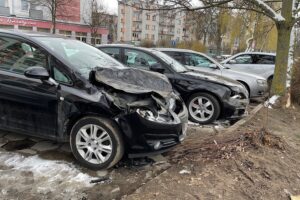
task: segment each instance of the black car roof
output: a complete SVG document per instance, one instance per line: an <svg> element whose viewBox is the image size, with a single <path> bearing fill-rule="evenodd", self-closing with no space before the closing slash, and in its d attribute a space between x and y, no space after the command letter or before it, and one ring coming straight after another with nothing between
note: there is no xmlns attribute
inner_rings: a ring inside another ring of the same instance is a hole
<svg viewBox="0 0 300 200"><path fill-rule="evenodd" d="M23 32L16 30L0 30L0 33L10 34L12 35L24 37L48 37L63 38L67 38L67 37L60 35L48 33L37 32L31 31L21 31Z"/></svg>

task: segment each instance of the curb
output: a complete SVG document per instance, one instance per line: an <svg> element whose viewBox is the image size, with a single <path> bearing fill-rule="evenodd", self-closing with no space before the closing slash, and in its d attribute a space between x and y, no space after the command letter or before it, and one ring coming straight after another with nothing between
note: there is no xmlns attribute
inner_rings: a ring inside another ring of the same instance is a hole
<svg viewBox="0 0 300 200"><path fill-rule="evenodd" d="M264 108L264 106L262 102L261 104L257 105L249 114L246 118L242 119L237 122L232 126L228 128L225 132L226 133L236 131L239 127L243 125L252 119L255 115L257 113L263 108Z"/></svg>

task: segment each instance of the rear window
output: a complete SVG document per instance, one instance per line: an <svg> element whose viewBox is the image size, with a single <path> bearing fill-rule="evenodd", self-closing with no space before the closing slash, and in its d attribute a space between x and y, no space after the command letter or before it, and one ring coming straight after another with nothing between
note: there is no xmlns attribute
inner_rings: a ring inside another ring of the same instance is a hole
<svg viewBox="0 0 300 200"><path fill-rule="evenodd" d="M257 56L256 64L275 64L275 56L267 55L257 55Z"/></svg>

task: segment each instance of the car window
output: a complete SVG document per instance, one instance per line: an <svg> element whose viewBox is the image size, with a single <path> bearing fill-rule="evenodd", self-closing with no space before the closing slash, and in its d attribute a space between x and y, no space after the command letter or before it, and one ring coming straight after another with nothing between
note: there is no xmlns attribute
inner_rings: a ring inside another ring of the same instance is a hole
<svg viewBox="0 0 300 200"><path fill-rule="evenodd" d="M205 57L197 54L187 53L185 55L185 65L199 67L207 67L207 68L211 65L209 64L213 64L214 63Z"/></svg>
<svg viewBox="0 0 300 200"><path fill-rule="evenodd" d="M27 68L35 66L44 67L48 70L47 63L47 56L39 49L27 43L11 38L5 37L1 37L0 48L0 69L17 73L22 74L24 73Z"/></svg>
<svg viewBox="0 0 300 200"><path fill-rule="evenodd" d="M100 50L106 53L112 57L120 61L120 49L118 48L100 48Z"/></svg>
<svg viewBox="0 0 300 200"><path fill-rule="evenodd" d="M164 54L165 53L177 61L181 63L182 63L182 54L178 52L174 52L170 51L172 52L168 51L170 52L166 51L166 53L164 50Z"/></svg>
<svg viewBox="0 0 300 200"><path fill-rule="evenodd" d="M129 49L125 49L124 53L125 57L125 64L131 67L144 68L148 68L152 65L159 63L159 61L153 57L148 54L141 51L133 50Z"/></svg>
<svg viewBox="0 0 300 200"><path fill-rule="evenodd" d="M275 56L267 55L257 55L256 58L257 59L255 63L256 64L275 64Z"/></svg>
<svg viewBox="0 0 300 200"><path fill-rule="evenodd" d="M58 60L54 58L52 59L51 60L51 67L53 70L53 76L55 80L61 83L71 84L72 82L72 81L64 71L60 69L61 68L59 67L64 65L58 61Z"/></svg>
<svg viewBox="0 0 300 200"><path fill-rule="evenodd" d="M253 59L251 55L241 55L234 58L234 59L236 62L236 64L253 64Z"/></svg>

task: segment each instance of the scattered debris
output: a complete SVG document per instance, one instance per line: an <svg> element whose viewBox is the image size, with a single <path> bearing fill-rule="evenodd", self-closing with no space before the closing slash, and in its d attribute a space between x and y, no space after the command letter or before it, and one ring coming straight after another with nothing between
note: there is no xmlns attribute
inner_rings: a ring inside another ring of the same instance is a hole
<svg viewBox="0 0 300 200"><path fill-rule="evenodd" d="M179 174L191 174L191 171L189 170L184 169L180 171Z"/></svg>
<svg viewBox="0 0 300 200"><path fill-rule="evenodd" d="M112 182L112 179L109 177L100 177L102 178L95 179L90 181L91 184L93 184L97 183L98 185L98 183L103 184L108 184Z"/></svg>

